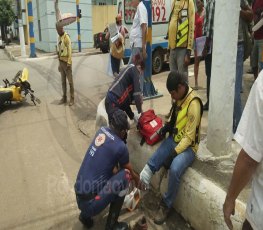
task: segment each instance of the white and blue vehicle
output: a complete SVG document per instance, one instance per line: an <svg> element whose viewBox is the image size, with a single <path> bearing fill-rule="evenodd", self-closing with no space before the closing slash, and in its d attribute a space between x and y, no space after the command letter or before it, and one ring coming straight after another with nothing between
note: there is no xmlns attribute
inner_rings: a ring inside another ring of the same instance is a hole
<svg viewBox="0 0 263 230"><path fill-rule="evenodd" d="M161 72L163 65L163 63L168 61L168 42L165 38L167 34L169 17L170 15L172 0L152 0L152 73L155 74ZM122 23L129 31L132 25L132 21L136 13L136 9L131 6L131 0L118 0L117 5L118 9L118 13L122 14ZM125 63L129 59L131 52L130 43L128 38L126 38L125 45L125 50L124 57Z"/></svg>

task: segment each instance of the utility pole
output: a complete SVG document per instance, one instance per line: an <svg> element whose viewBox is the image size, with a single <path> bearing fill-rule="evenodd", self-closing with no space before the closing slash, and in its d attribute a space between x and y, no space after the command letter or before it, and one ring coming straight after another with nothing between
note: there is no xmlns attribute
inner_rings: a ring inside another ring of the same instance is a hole
<svg viewBox="0 0 263 230"><path fill-rule="evenodd" d="M28 1L27 6L28 4L28 16L29 26L30 46L30 58L34 58L37 57L36 54L35 49L35 45L34 30L34 26L33 22L34 18L33 17L33 13L32 0L26 0Z"/></svg>
<svg viewBox="0 0 263 230"><path fill-rule="evenodd" d="M26 52L25 41L23 25L25 22L22 21L25 20L25 16L24 18L25 12L25 2L22 0L21 3L21 19L18 19L19 36L21 51L21 57L26 57Z"/></svg>
<svg viewBox="0 0 263 230"><path fill-rule="evenodd" d="M162 96L156 91L151 79L152 75L152 7L151 0L143 0L143 2L146 7L148 15L148 24L146 42L146 46L147 58L145 62L145 67L143 83L143 95L145 100L154 98Z"/></svg>
<svg viewBox="0 0 263 230"><path fill-rule="evenodd" d="M80 26L81 10L79 7L79 0L76 0L76 4L77 16L77 22L78 38L78 47L80 53L81 51L81 39Z"/></svg>
<svg viewBox="0 0 263 230"><path fill-rule="evenodd" d="M240 5L240 1L219 0L215 4L215 10L213 42L213 50L211 82L210 93L210 100L208 118L207 148L210 152L219 157L227 154L231 151L233 116L234 98L235 86L236 66L238 29Z"/></svg>

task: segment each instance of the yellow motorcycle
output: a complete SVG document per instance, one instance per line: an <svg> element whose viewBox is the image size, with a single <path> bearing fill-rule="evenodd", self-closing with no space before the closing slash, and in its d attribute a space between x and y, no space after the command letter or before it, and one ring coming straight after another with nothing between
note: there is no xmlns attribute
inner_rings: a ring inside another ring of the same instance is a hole
<svg viewBox="0 0 263 230"><path fill-rule="evenodd" d="M30 95L31 100L36 106L36 101L39 105L41 103L39 99L38 98L34 96L34 90L32 90L29 82L28 81L28 77L29 73L27 68L24 68L23 71L18 71L18 72L13 79L11 83L10 83L8 79L4 79L3 81L5 85L6 86L0 86L0 107L7 103L11 104L11 102L21 102L25 101L27 95Z"/></svg>

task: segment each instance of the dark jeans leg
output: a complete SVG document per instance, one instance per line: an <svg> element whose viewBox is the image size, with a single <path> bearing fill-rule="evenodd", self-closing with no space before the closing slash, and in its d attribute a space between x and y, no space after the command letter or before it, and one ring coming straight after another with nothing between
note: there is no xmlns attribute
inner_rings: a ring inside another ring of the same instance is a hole
<svg viewBox="0 0 263 230"><path fill-rule="evenodd" d="M120 62L121 60L116 58L111 55L111 63L113 75L115 73L119 74L120 66Z"/></svg>
<svg viewBox="0 0 263 230"><path fill-rule="evenodd" d="M212 54L208 54L205 58L205 70L207 78L207 99L209 102L210 86L211 75L212 59Z"/></svg>
<svg viewBox="0 0 263 230"><path fill-rule="evenodd" d="M119 108L117 107L116 107L115 103L111 102L106 96L105 101L105 108L108 116L108 120L109 124L112 118L113 113Z"/></svg>
<svg viewBox="0 0 263 230"><path fill-rule="evenodd" d="M247 219L246 219L244 223L243 222L242 230L253 230L252 226L250 224Z"/></svg>

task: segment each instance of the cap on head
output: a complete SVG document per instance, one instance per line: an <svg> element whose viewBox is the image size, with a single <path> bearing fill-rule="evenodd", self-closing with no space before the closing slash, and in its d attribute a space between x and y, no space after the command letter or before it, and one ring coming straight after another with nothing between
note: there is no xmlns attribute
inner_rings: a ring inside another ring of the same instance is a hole
<svg viewBox="0 0 263 230"><path fill-rule="evenodd" d="M117 109L119 110L117 110L113 113L112 118L110 122L110 125L114 127L114 129L118 130L119 131L131 129L130 128L128 120L127 115L123 110Z"/></svg>
<svg viewBox="0 0 263 230"><path fill-rule="evenodd" d="M178 71L171 71L168 76L166 84L167 90L170 92L174 90L176 90L177 92L179 84L187 86L188 85L187 82L187 78L186 74Z"/></svg>

